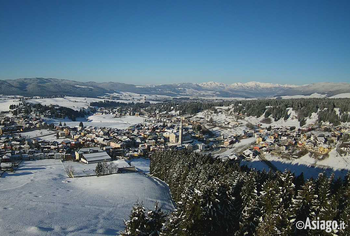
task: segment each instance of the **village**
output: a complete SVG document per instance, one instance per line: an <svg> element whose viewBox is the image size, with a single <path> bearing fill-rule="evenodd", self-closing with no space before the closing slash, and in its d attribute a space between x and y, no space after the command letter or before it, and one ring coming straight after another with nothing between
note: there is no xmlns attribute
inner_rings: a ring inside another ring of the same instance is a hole
<svg viewBox="0 0 350 236"><path fill-rule="evenodd" d="M19 105L13 110L1 114L0 140L1 150L1 171L13 171L20 161L25 161L43 159L60 159L65 167L70 178L76 174L81 176L88 175L93 175L97 162L111 162L117 166L117 172L130 171L136 171L136 167L129 164L132 158L148 158L152 152L168 148L204 151L213 146L212 143L217 141L208 134L203 134L202 130L194 130L191 123L180 117L168 115L159 115L153 116L149 114L143 115L144 122L133 125L125 129L89 126L81 122L76 126L71 127L62 122L56 125L45 121L45 117L54 117L48 110L44 115L39 113L35 108L31 107L31 114L25 108L28 104ZM140 114L129 111L122 113L114 110L99 108L95 115L99 116L112 115L117 118L127 115L138 117ZM74 172L79 172L72 169L81 170L79 174ZM57 108L54 113L60 112Z"/></svg>
<svg viewBox="0 0 350 236"><path fill-rule="evenodd" d="M61 122L55 124L47 122L47 117L51 118L60 113L59 106L50 104L50 109L41 114L33 106L28 113L28 104L24 102L9 111L1 114L0 140L1 154L1 171L13 171L21 161L44 159L57 159L62 161L68 177L89 176L96 175L96 167L100 162L111 164L113 171L105 171L109 174L137 171L139 169L131 164L132 160L140 158L146 162L153 152L168 149L172 149L193 151L239 162L243 159L247 160L264 159L269 154L285 160L297 159L307 155L316 160L323 160L328 158L332 150L338 156L348 156L350 148L349 128L345 126L311 124L305 127L285 126L273 126L260 123L253 124L245 123L229 114L223 107L217 107L216 114L201 114L181 116L175 113L163 112L149 113L144 110L136 112L129 108L119 109L99 107L93 115L99 117L109 116L116 119L126 116L142 118L142 123L136 123L124 129L109 127L102 127L90 126L88 122L81 121L74 126ZM51 115L52 107L55 113Z"/></svg>

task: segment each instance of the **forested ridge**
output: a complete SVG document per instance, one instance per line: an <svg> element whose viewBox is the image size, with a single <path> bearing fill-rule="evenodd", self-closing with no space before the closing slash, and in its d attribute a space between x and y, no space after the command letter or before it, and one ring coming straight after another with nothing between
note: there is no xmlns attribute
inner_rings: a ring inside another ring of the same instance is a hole
<svg viewBox="0 0 350 236"><path fill-rule="evenodd" d="M292 109L296 114L301 126L305 124L307 118L311 117L312 113L317 113L318 117L318 122L329 122L335 125L338 125L342 122L350 122L350 99L346 98L339 99L317 98L311 98L307 99L270 99L248 100L224 101L196 101L198 100L171 101L153 104L147 103L135 103L125 104L118 102L113 102L109 101L92 103L89 105L99 107L114 108L119 107L121 110L126 109L131 109L136 112L140 112L145 111L151 114L164 112L168 113L172 111L179 112L179 115L194 115L202 111L209 109L215 110L216 107L229 106L233 108L232 115L239 115L259 117L263 115L266 118L270 117L276 121L282 119L287 120L290 115L289 109Z"/></svg>
<svg viewBox="0 0 350 236"><path fill-rule="evenodd" d="M151 156L151 174L166 182L170 188L173 199L176 203L176 210L168 216L164 224L156 230L154 235L287 235L349 235L349 228L329 233L323 230L297 230L294 223L301 220L305 222L307 217L314 221L318 217L322 220L335 220L339 222L344 221L345 225L350 226L350 175L342 179L336 179L332 176L328 178L324 174L320 174L317 179L304 180L303 175L297 176L289 172L279 173L261 172L227 161L218 160L206 155L183 151L168 151L156 153ZM139 233L130 233L124 235L145 235L142 231L127 231ZM127 223L127 229L130 229L131 225ZM134 214L131 219L137 219Z"/></svg>
<svg viewBox="0 0 350 236"><path fill-rule="evenodd" d="M342 122L350 122L350 118L349 113L350 109L349 102L350 104L350 99L271 99L269 100L238 101L236 101L233 105L235 113L247 116L252 116L259 117L263 115L267 118L271 116L276 121L282 119L287 120L289 117L288 109L291 108L296 114L301 125L305 124L305 119L310 118L313 112L318 114L318 122L329 122L338 125ZM335 112L337 107L339 115Z"/></svg>

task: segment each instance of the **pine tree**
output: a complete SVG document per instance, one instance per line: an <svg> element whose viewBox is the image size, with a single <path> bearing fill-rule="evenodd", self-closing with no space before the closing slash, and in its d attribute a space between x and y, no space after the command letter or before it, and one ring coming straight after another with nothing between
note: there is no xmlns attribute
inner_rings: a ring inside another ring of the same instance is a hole
<svg viewBox="0 0 350 236"><path fill-rule="evenodd" d="M295 178L294 177L294 182L296 191L300 190L305 183L305 180L303 172L300 175Z"/></svg>
<svg viewBox="0 0 350 236"><path fill-rule="evenodd" d="M277 180L269 179L263 186L260 196L259 196L261 204L261 211L262 215L259 220L260 222L257 228L257 235L261 235L265 234L270 235L276 235L280 234L280 230L277 227L280 220L280 216L279 212L282 207L280 197L281 196L280 191Z"/></svg>
<svg viewBox="0 0 350 236"><path fill-rule="evenodd" d="M295 227L295 223L299 221L306 222L307 216L311 220L315 220L317 216L316 213L317 213L319 209L319 205L318 198L315 192L316 187L315 186L315 182L314 184L313 180L309 180L302 186L301 190L298 190L297 196L293 199L292 212L291 217L291 221L290 221L293 225L293 233L296 235L308 235L308 231L306 230L302 230L298 229Z"/></svg>
<svg viewBox="0 0 350 236"><path fill-rule="evenodd" d="M338 217L339 222L344 222L345 228L346 229L340 229L339 235L343 236L347 236L350 231L350 174L346 174L348 175L345 177L343 185L340 191L341 192L341 196L339 200L339 219Z"/></svg>
<svg viewBox="0 0 350 236"><path fill-rule="evenodd" d="M292 225L290 224L291 208L293 201L294 196L295 198L295 193L294 176L290 171L285 171L284 173L280 174L278 174L278 177L280 192L281 207L279 210L280 219L277 226L280 231L281 235L290 235L292 231Z"/></svg>
<svg viewBox="0 0 350 236"><path fill-rule="evenodd" d="M182 209L181 205L182 206L181 202L178 202L177 205L178 208L173 211L170 216L169 216L162 229L161 235L168 236L176 235L179 236L185 236L186 234L185 232L181 230L180 226L182 219L183 213Z"/></svg>
<svg viewBox="0 0 350 236"><path fill-rule="evenodd" d="M333 181L334 177L334 175L331 176L331 178L327 178L326 174L320 173L316 182L316 184L318 199L320 205L320 209L317 213L321 220L332 220L336 217L338 210L338 195L336 194L331 194L331 185Z"/></svg>
<svg viewBox="0 0 350 236"><path fill-rule="evenodd" d="M191 231L188 229L190 224L192 224L195 219L188 221L189 217L190 219L190 214L198 214L196 210L196 212L190 212L190 211L186 209L193 205L195 206L195 202L193 201L192 192L192 186L186 186L186 187L182 194L181 195L180 199L176 203L177 207L175 211L173 212L172 213L166 222L162 231L162 235L171 236L171 235L175 235L182 236L191 235Z"/></svg>
<svg viewBox="0 0 350 236"><path fill-rule="evenodd" d="M101 162L98 162L96 168L95 167L95 172L97 176L100 176L104 174L103 166Z"/></svg>
<svg viewBox="0 0 350 236"><path fill-rule="evenodd" d="M159 206L158 201L155 206L154 210L148 212L147 217L146 225L146 229L147 235L153 236L157 236L160 235L161 230L166 220L166 216L168 216L163 212L162 212L160 207Z"/></svg>
<svg viewBox="0 0 350 236"><path fill-rule="evenodd" d="M133 208L129 218L129 220L125 221L125 231L120 234L123 236L144 236L148 235L146 229L147 218L146 215L146 211L142 203L137 203Z"/></svg>
<svg viewBox="0 0 350 236"><path fill-rule="evenodd" d="M246 178L246 180L243 186L241 192L242 206L240 211L239 228L235 234L236 235L255 235L255 231L257 226L259 222L260 213L260 209L258 199L258 195L256 179L257 173L253 171L251 171Z"/></svg>

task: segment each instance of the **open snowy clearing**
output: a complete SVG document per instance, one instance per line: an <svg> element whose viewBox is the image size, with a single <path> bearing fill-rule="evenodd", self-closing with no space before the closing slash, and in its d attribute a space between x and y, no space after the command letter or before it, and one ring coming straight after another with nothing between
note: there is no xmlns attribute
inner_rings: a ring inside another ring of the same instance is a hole
<svg viewBox="0 0 350 236"><path fill-rule="evenodd" d="M20 133L22 137L40 140L51 141L51 142L55 141L60 142L64 140L66 140L68 139L64 137L60 137L57 139L56 131L43 129L39 129L41 130L35 130L26 132L22 132Z"/></svg>
<svg viewBox="0 0 350 236"><path fill-rule="evenodd" d="M83 118L79 118L75 121L72 121L68 119L46 119L45 121L50 124L51 123L55 123L53 124L58 125L61 121L62 125L66 122L66 125L70 127L74 127L79 126L79 122L83 122L84 126L103 127L108 127L112 128L125 129L133 125L138 124L144 122L144 118L136 116L125 116L118 118L114 118L114 114L104 114L102 115L96 114L93 115L88 117L87 119Z"/></svg>
<svg viewBox="0 0 350 236"><path fill-rule="evenodd" d="M36 130L25 132L20 133L22 137L31 138L36 138L46 136L54 135L56 138L56 132L51 130L41 129L40 130Z"/></svg>
<svg viewBox="0 0 350 236"><path fill-rule="evenodd" d="M342 94L338 94L330 97L331 98L350 98L350 93L340 93Z"/></svg>
<svg viewBox="0 0 350 236"><path fill-rule="evenodd" d="M73 97L65 96L67 97L59 98L47 98L31 99L27 100L27 102L36 104L39 103L43 105L49 106L50 105L56 105L73 109L78 111L82 108L87 109L90 105L91 102L95 102L104 101L104 99L95 98L79 97Z"/></svg>
<svg viewBox="0 0 350 236"><path fill-rule="evenodd" d="M134 158L132 159L131 159L130 163L133 167L134 165L136 169L145 173L149 173L150 171L150 159L142 158Z"/></svg>
<svg viewBox="0 0 350 236"><path fill-rule="evenodd" d="M65 168L70 167L72 167L74 171L74 175L75 177L80 176L89 176L96 175L95 168L96 170L97 163L86 164L78 162L68 161L64 161L66 162L62 162ZM112 163L117 167L119 168L130 167L130 166L125 160L119 159L121 160L115 160L107 163Z"/></svg>
<svg viewBox="0 0 350 236"><path fill-rule="evenodd" d="M11 99L4 97L0 97L0 112L7 111L11 110L9 109L10 105L18 105L20 103L20 99Z"/></svg>
<svg viewBox="0 0 350 236"><path fill-rule="evenodd" d="M136 173L118 174L100 177L88 177L71 179L67 178L61 162L57 160L24 161L15 173L5 173L0 180L0 229L1 235L115 235L125 228L123 220L128 218L131 210L136 201L142 201L147 208L152 208L157 200L164 210L172 210L173 208L168 188L166 185L143 174Z"/></svg>
<svg viewBox="0 0 350 236"><path fill-rule="evenodd" d="M40 104L49 106L50 105L57 105L63 107L71 108L71 109L79 111L82 108L87 109L90 105L91 102L99 102L107 100L115 102L124 103L129 103L133 102L135 103L139 102L143 102L144 96L137 94L136 95L132 94L129 97L129 94L125 94L121 95L122 99L112 100L108 98L108 96L105 97L105 99L101 98L78 97L76 97L66 96L62 98L36 98L27 100L27 102L37 104L35 103L40 103ZM156 99L153 97L147 96L146 100L152 103L156 103L156 101L149 101L149 99Z"/></svg>
<svg viewBox="0 0 350 236"><path fill-rule="evenodd" d="M145 101L152 103L157 103L164 100L171 99L171 97L166 95L159 95L145 94L141 94L130 92L118 92L120 93L114 92L116 93L109 93L108 95L111 96L118 97L121 99L119 100L113 99L113 101L118 102L130 103L132 102L137 103L141 103ZM109 97L107 95L105 97Z"/></svg>
<svg viewBox="0 0 350 236"><path fill-rule="evenodd" d="M325 94L314 93L310 95L297 95L285 96L281 96L282 99L293 99L308 98L324 98L328 96Z"/></svg>

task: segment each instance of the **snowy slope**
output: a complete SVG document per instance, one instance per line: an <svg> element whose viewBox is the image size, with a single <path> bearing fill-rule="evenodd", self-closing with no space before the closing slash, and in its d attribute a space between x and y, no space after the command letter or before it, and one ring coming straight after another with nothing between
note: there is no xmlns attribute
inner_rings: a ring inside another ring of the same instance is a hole
<svg viewBox="0 0 350 236"><path fill-rule="evenodd" d="M27 100L27 102L36 104L37 103L48 106L51 105L56 105L73 109L74 110L79 110L82 108L87 109L92 101L93 102L103 101L104 99L95 98L79 97L71 97L67 96L63 98L49 98L31 99Z"/></svg>
<svg viewBox="0 0 350 236"><path fill-rule="evenodd" d="M0 231L2 236L13 235L106 235L117 235L119 231L124 229L123 220L128 218L133 205L137 201L142 201L147 208L152 208L157 200L165 210L172 210L173 207L167 186L144 175L136 173L120 174L98 177L90 177L70 179L66 178L61 162L57 160L41 160L22 163L19 170L14 173L4 174L0 181Z"/></svg>
<svg viewBox="0 0 350 236"><path fill-rule="evenodd" d="M340 93L342 94L338 94L330 97L331 98L350 98L350 93Z"/></svg>
<svg viewBox="0 0 350 236"><path fill-rule="evenodd" d="M330 173L334 172L338 176L344 176L350 169L350 156L338 156L335 150L333 150L329 153L329 157L321 161L317 161L316 159L312 158L308 154L298 159L288 160L275 156L268 154L264 157L271 162L282 172L286 169L288 169L297 174L304 172L305 176L313 177L317 177L317 174L323 172ZM253 162L261 162L258 160L253 160Z"/></svg>
<svg viewBox="0 0 350 236"><path fill-rule="evenodd" d="M131 165L136 167L137 170L142 171L145 173L149 173L150 171L150 159L140 158L133 158L130 162Z"/></svg>
<svg viewBox="0 0 350 236"><path fill-rule="evenodd" d="M324 98L328 95L324 94L314 93L310 95L297 95L285 96L281 96L282 99L293 99L308 98Z"/></svg>

